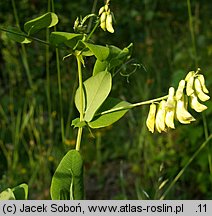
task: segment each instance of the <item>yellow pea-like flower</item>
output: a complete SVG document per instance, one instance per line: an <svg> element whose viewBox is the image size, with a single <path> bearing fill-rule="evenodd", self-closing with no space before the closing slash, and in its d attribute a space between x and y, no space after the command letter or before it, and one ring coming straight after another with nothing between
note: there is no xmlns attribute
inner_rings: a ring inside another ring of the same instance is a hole
<svg viewBox="0 0 212 216"><path fill-rule="evenodd" d="M197 77L194 82L194 86L195 86L196 93L198 97L201 101L206 101L210 99L210 97L206 94L203 92L202 87L202 86L199 79Z"/></svg>
<svg viewBox="0 0 212 216"><path fill-rule="evenodd" d="M203 75L201 74L200 73L197 77L197 78L200 82L202 87L203 92L205 93L209 93L209 92L205 84L205 80Z"/></svg>
<svg viewBox="0 0 212 216"><path fill-rule="evenodd" d="M100 8L99 11L99 17L105 10L105 6L104 6Z"/></svg>
<svg viewBox="0 0 212 216"><path fill-rule="evenodd" d="M112 25L112 17L111 13L108 13L106 17L106 28L108 32L113 33L114 33L114 29Z"/></svg>
<svg viewBox="0 0 212 216"><path fill-rule="evenodd" d="M175 114L175 110L170 110L166 112L165 121L166 126L170 128L175 129L174 120Z"/></svg>
<svg viewBox="0 0 212 216"><path fill-rule="evenodd" d="M159 105L159 106L156 116L155 125L158 132L161 133L162 131L166 131L165 123L166 109L166 101L162 100Z"/></svg>
<svg viewBox="0 0 212 216"><path fill-rule="evenodd" d="M104 8L107 13L110 9L109 10L109 5L107 3L104 7Z"/></svg>
<svg viewBox="0 0 212 216"><path fill-rule="evenodd" d="M175 106L175 98L174 97L175 91L174 87L170 87L169 90L168 98L166 104L166 109L168 110L172 110Z"/></svg>
<svg viewBox="0 0 212 216"><path fill-rule="evenodd" d="M186 75L185 80L187 83L189 79L193 76L194 76L195 72L193 71L191 71Z"/></svg>
<svg viewBox="0 0 212 216"><path fill-rule="evenodd" d="M190 102L191 108L195 110L197 112L201 112L207 109L207 106L204 105L200 103L199 102L197 97L196 94L192 94L190 97Z"/></svg>
<svg viewBox="0 0 212 216"><path fill-rule="evenodd" d="M176 109L176 117L179 122L183 124L188 124L192 121L195 121L195 119L187 110L184 98L183 96L180 100L177 100Z"/></svg>
<svg viewBox="0 0 212 216"><path fill-rule="evenodd" d="M183 96L183 93L185 86L186 83L185 80L181 80L179 83L176 93L176 100L180 100Z"/></svg>
<svg viewBox="0 0 212 216"><path fill-rule="evenodd" d="M194 93L194 87L193 89L194 83L194 76L192 76L188 79L186 87L186 94L189 96Z"/></svg>
<svg viewBox="0 0 212 216"><path fill-rule="evenodd" d="M103 12L100 18L100 26L105 32L106 30L106 23L107 13L105 12Z"/></svg>
<svg viewBox="0 0 212 216"><path fill-rule="evenodd" d="M168 98L166 104L166 111L165 122L166 126L173 129L175 128L174 124L175 108L176 102L174 97L175 91L176 90L172 87L170 87L169 90Z"/></svg>
<svg viewBox="0 0 212 216"><path fill-rule="evenodd" d="M156 103L155 105L154 103L150 105L149 113L146 121L147 128L153 133L154 131L155 120L156 110Z"/></svg>

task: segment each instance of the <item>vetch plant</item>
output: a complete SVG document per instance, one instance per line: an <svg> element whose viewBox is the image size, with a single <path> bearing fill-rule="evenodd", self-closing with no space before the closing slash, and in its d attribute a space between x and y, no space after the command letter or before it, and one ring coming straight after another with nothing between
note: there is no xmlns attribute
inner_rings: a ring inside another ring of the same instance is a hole
<svg viewBox="0 0 212 216"><path fill-rule="evenodd" d="M44 41L34 36L42 29L50 28L57 25L58 21L58 17L55 13L49 12L25 23L23 29L15 27L1 28L2 31L6 31L9 38L17 42L24 44L29 44L33 41L39 42L56 48L65 50L69 53L62 58L74 57L76 60L78 76L78 87L75 93L75 104L80 116L72 121L72 126L78 130L76 141L75 150L68 151L61 161L56 170L52 179L50 192L52 199L84 199L83 169L83 160L80 152L83 129L87 127L90 129L96 129L109 126L117 121L121 118L131 109L135 107L146 105L150 106L149 113L146 122L147 127L152 134L156 129L159 133L166 132L170 129L175 129L175 119L183 124L189 124L196 119L188 112L189 107L197 112L201 112L208 108L202 103L210 99L205 83L205 78L198 67L197 72L192 71L188 73L184 79L180 81L177 90L171 86L167 95L158 98L136 103L132 103L108 96L111 93L113 77L121 66L130 60L133 45L131 44L123 49L121 49L113 45L99 45L94 43L91 39L96 30L100 27L101 29L110 33L114 33L113 22L113 15L109 6L110 0L107 0L104 6L100 8L98 15L90 14L82 18L77 18L74 24L74 32L70 32L52 31L49 36L49 41ZM95 56L95 62L93 67L92 74L88 79L83 80L83 68L86 67L85 58ZM90 18L95 18L94 26L88 33L86 23Z"/></svg>

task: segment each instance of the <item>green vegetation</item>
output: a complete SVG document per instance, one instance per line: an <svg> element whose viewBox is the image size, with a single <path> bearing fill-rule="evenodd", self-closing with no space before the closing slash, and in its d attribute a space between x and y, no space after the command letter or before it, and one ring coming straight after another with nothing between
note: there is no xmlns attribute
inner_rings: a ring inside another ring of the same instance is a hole
<svg viewBox="0 0 212 216"><path fill-rule="evenodd" d="M27 199L29 186L29 199L193 199L210 199L212 195L211 191L212 177L211 123L212 107L209 95L212 79L211 75L212 65L210 61L212 53L211 34L212 19L210 12L210 1L204 1L204 5L197 1L172 2L147 0L123 1L121 5L118 1L105 2L94 0L92 7L88 1L55 1L27 4L25 0L17 1L11 0L12 10L9 2L0 2L0 68L1 72L0 87L1 100L0 107L0 183L1 199ZM204 111L202 114L195 113Z"/></svg>

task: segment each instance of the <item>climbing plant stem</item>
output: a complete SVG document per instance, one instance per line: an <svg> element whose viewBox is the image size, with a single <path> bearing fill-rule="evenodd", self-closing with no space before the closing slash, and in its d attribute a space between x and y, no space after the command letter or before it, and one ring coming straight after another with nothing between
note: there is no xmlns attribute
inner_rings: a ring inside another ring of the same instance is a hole
<svg viewBox="0 0 212 216"><path fill-rule="evenodd" d="M78 71L79 89L80 105L80 121L83 121L83 111L84 113L83 108L84 107L83 100L83 88L82 73L82 69L81 64L82 64L80 60L81 56L81 54L77 52L76 55ZM83 128L81 126L79 129L78 127L78 132L76 146L76 150L78 150L79 152L80 148L81 140L82 136L82 132Z"/></svg>

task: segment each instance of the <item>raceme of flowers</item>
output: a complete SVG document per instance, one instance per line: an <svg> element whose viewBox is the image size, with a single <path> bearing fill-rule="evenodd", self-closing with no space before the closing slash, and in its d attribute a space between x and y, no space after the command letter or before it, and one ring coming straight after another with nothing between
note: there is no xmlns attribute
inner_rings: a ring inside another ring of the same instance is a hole
<svg viewBox="0 0 212 216"><path fill-rule="evenodd" d="M113 17L111 12L109 8L109 1L107 1L105 5L106 6L101 7L99 11L100 21L100 27L105 31L107 30L108 32L113 33L114 33L114 29L112 25Z"/></svg>
<svg viewBox="0 0 212 216"><path fill-rule="evenodd" d="M209 92L207 88L206 88L204 76L198 72L201 70L199 68L196 72L190 71L185 78L185 79L180 81L177 89L175 93L174 87L170 87L168 96L167 100L161 100L158 106L153 102L150 106L149 113L146 122L146 124L149 130L153 133L155 129L160 133L165 130L165 133L169 127L175 130L174 119L177 119L180 123L185 124L189 124L196 119L189 113L187 109L188 105L197 112L201 112L207 109L208 107L198 101L205 102L211 98L207 95Z"/></svg>

